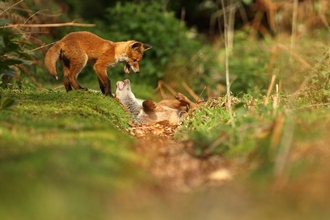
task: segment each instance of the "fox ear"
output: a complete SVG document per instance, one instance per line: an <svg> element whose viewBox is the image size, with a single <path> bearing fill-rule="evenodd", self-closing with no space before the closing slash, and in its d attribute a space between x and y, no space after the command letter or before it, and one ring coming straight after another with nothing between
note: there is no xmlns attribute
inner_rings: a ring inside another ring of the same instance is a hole
<svg viewBox="0 0 330 220"><path fill-rule="evenodd" d="M148 50L152 48L152 46L147 44L143 44L144 51Z"/></svg>
<svg viewBox="0 0 330 220"><path fill-rule="evenodd" d="M134 50L139 50L141 48L142 44L143 43L137 42L133 42L135 43L130 44L130 48L132 48Z"/></svg>
<svg viewBox="0 0 330 220"><path fill-rule="evenodd" d="M147 44L143 44L140 42L135 42L131 44L130 43L130 48L132 48L134 50L140 50L141 48L141 46L143 46L143 50L142 52L152 48L152 46Z"/></svg>

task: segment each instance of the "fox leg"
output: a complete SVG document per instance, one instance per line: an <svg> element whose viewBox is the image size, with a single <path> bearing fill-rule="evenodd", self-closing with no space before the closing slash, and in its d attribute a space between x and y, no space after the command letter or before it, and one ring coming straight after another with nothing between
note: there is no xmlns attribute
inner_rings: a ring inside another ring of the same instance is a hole
<svg viewBox="0 0 330 220"><path fill-rule="evenodd" d="M84 88L80 86L77 80L78 75L85 66L87 62L88 58L86 54L81 54L81 56L77 57L74 58L76 59L71 59L63 55L61 58L63 64L64 76L64 84L67 92L72 90L72 88L77 89L87 90L87 88Z"/></svg>
<svg viewBox="0 0 330 220"><path fill-rule="evenodd" d="M68 67L64 65L63 64L64 78L64 85L67 92L71 91L72 89L72 88L69 77L70 73L70 71Z"/></svg>
<svg viewBox="0 0 330 220"><path fill-rule="evenodd" d="M111 82L109 78L107 77L98 77L98 80L100 88L103 94L108 95L112 97L113 97L113 96L111 92Z"/></svg>
<svg viewBox="0 0 330 220"><path fill-rule="evenodd" d="M196 104L189 100L187 97L180 93L177 93L175 96L175 98L179 101L181 106L185 106L194 107L196 106Z"/></svg>
<svg viewBox="0 0 330 220"><path fill-rule="evenodd" d="M154 111L156 109L157 105L156 103L150 100L145 100L142 104L144 111Z"/></svg>
<svg viewBox="0 0 330 220"><path fill-rule="evenodd" d="M176 109L183 108L192 108L196 107L196 104L190 101L187 97L180 93L178 93L175 95L175 99L166 99L159 102L158 104L167 106L168 107Z"/></svg>
<svg viewBox="0 0 330 220"><path fill-rule="evenodd" d="M99 85L102 93L105 94L105 88L103 84L99 78L98 79Z"/></svg>
<svg viewBox="0 0 330 220"><path fill-rule="evenodd" d="M175 96L175 97L180 103L180 105L185 105L183 106L189 105L191 101L185 96L183 94L179 93L178 92Z"/></svg>
<svg viewBox="0 0 330 220"><path fill-rule="evenodd" d="M111 82L109 78L108 77L106 69L107 69L106 66L102 65L100 62L96 62L94 66L94 69L97 75L100 87L101 90L103 94L108 95L112 97L114 97L113 96L111 92Z"/></svg>
<svg viewBox="0 0 330 220"><path fill-rule="evenodd" d="M79 74L86 65L88 58L86 54L83 54L79 57L75 57L74 62L71 62L71 64L69 68L70 70L69 80L72 87L73 87L76 89L87 90L89 89L81 87L77 80ZM73 61L72 59L71 61Z"/></svg>

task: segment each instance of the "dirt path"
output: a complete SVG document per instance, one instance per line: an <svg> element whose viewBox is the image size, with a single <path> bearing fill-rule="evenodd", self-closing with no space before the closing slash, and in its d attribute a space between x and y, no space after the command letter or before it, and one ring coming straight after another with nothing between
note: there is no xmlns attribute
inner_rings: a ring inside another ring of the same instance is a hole
<svg viewBox="0 0 330 220"><path fill-rule="evenodd" d="M175 126L164 123L159 123L150 126L142 125L132 125L129 130L131 134L137 138L135 149L135 151L145 159L145 163L141 164L141 166L150 172L155 177L159 180L159 184L162 189L173 191L188 192L197 188L209 185L220 185L232 179L232 174L229 163L222 156L213 156L206 158L196 158L189 154L184 144L175 140L173 136L175 131L178 126Z"/></svg>

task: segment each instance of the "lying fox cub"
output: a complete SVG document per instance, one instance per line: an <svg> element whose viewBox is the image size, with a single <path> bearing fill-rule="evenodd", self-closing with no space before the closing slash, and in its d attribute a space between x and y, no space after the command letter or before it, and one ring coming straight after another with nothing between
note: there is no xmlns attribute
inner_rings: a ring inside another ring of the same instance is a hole
<svg viewBox="0 0 330 220"><path fill-rule="evenodd" d="M192 102L186 97L179 92L175 97L177 99L166 99L161 101L157 103L153 101L149 100L143 101L142 104L137 100L131 90L130 82L127 78L126 80L117 82L116 85L117 86L115 96L126 108L132 115L134 123L143 124L154 124L161 121L168 121L170 124L175 125L179 123L182 119L184 114L187 113L190 108L195 108L196 104Z"/></svg>

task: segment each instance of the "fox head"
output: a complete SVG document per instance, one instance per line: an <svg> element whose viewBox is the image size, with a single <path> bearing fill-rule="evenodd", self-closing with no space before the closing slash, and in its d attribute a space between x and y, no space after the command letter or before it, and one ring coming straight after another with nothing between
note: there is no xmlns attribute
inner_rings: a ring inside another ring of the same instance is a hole
<svg viewBox="0 0 330 220"><path fill-rule="evenodd" d="M123 80L125 81L118 81L116 84L117 88L116 89L115 96L117 100L125 106L127 110L135 116L139 115L142 108L142 105L138 103L138 102L133 93L131 89L130 82L130 80L128 79Z"/></svg>
<svg viewBox="0 0 330 220"><path fill-rule="evenodd" d="M126 97L128 97L134 99L135 99L135 97L131 90L130 81L129 79L125 79L124 81L118 81L116 84L116 88L115 97L119 99L121 101L129 98Z"/></svg>
<svg viewBox="0 0 330 220"><path fill-rule="evenodd" d="M139 63L141 60L143 56L143 52L152 48L152 46L147 44L144 44L140 42L134 41L130 41L126 52L127 58L126 62L124 66L124 71L127 73L131 72L130 71L130 67L135 73L139 73Z"/></svg>

